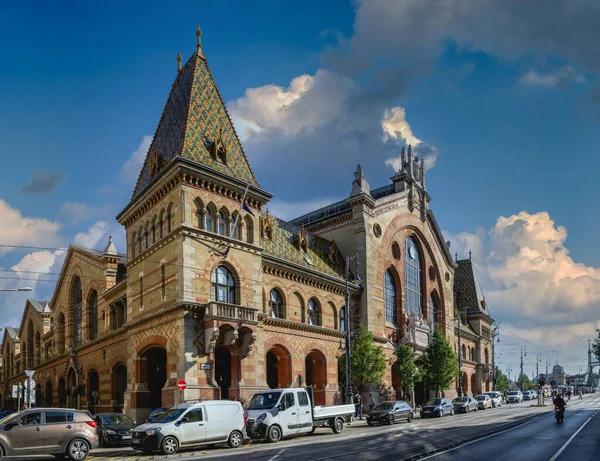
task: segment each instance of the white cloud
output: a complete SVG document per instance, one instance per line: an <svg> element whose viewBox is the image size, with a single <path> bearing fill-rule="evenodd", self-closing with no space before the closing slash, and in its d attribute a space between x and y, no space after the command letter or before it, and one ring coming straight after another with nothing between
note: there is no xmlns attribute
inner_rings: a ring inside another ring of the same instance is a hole
<svg viewBox="0 0 600 461"><path fill-rule="evenodd" d="M491 230L478 229L476 233L465 233L447 236L462 257L472 248L474 261L492 316L504 323L506 328L543 350L558 348L565 363L583 359L588 337L595 336L595 329L599 326L598 315L600 308L600 269L579 263L572 259L566 246L567 232L565 227L556 225L547 212L531 214L523 211L515 215L498 218Z"/></svg>
<svg viewBox="0 0 600 461"><path fill-rule="evenodd" d="M576 83L586 83L586 78L571 66L564 66L550 73L542 74L534 70L530 70L525 74L519 78L518 83L522 85L567 88Z"/></svg>
<svg viewBox="0 0 600 461"><path fill-rule="evenodd" d="M61 228L61 224L41 218L24 217L19 210L13 208L5 201L0 198L0 242L4 245L8 245L45 246L50 247L60 245L61 239L58 233ZM0 247L0 256L14 250L8 247Z"/></svg>
<svg viewBox="0 0 600 461"><path fill-rule="evenodd" d="M153 138L153 136L147 135L143 137L143 138L137 149L130 155L130 157L121 168L119 172L119 179L124 183L128 185L134 186L144 163L145 159Z"/></svg>
<svg viewBox="0 0 600 461"><path fill-rule="evenodd" d="M73 242L78 245L82 246L86 248L92 249L96 248L98 243L107 235L109 225L103 221L99 221L90 227L88 231L83 233L77 233L74 237Z"/></svg>

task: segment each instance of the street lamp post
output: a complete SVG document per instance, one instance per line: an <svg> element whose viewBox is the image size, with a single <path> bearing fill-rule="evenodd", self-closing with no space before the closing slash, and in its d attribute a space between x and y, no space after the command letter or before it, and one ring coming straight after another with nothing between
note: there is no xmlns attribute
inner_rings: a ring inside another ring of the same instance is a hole
<svg viewBox="0 0 600 461"><path fill-rule="evenodd" d="M497 375L496 377L495 356L495 337L498 336L498 340L496 341L500 342L499 333L499 326L497 325L496 327L492 329L492 390L496 392L496 383Z"/></svg>
<svg viewBox="0 0 600 461"><path fill-rule="evenodd" d="M520 372L520 376L519 376L521 392L525 391L524 390L524 371L523 366L524 368L523 359L524 356L527 357L526 346L521 346L521 353Z"/></svg>
<svg viewBox="0 0 600 461"><path fill-rule="evenodd" d="M461 339L461 335L462 311L464 310L459 307L458 310L458 363L459 367L458 386L457 392L459 397L462 397L462 389L463 385L462 378L463 373L462 372L462 356Z"/></svg>
<svg viewBox="0 0 600 461"><path fill-rule="evenodd" d="M0 289L0 292L27 292L32 291L32 288L30 287L18 287L20 288L6 289Z"/></svg>

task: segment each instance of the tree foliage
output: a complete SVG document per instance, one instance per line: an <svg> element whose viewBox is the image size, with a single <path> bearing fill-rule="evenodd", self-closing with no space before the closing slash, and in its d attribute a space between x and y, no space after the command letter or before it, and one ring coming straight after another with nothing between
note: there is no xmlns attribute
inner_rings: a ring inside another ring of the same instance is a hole
<svg viewBox="0 0 600 461"><path fill-rule="evenodd" d="M419 370L413 359L413 353L411 347L405 344L400 344L395 353L396 357L396 361L393 366L393 372L398 378L400 387L404 396L410 394L418 377Z"/></svg>
<svg viewBox="0 0 600 461"><path fill-rule="evenodd" d="M526 391L530 389L532 385L532 381L528 378L526 374L522 373L521 373L517 381L517 385L520 391L521 390Z"/></svg>
<svg viewBox="0 0 600 461"><path fill-rule="evenodd" d="M421 362L422 380L429 389L434 390L438 396L441 390L449 389L454 383L458 376L459 371L458 360L450 344L440 329L435 329L433 335L431 343L426 350Z"/></svg>
<svg viewBox="0 0 600 461"><path fill-rule="evenodd" d="M510 383L507 377L502 372L498 366L494 367L496 368L495 373L496 383L495 387L497 391L501 391L508 390L510 385Z"/></svg>
<svg viewBox="0 0 600 461"><path fill-rule="evenodd" d="M384 353L382 347L374 345L374 337L372 333L365 328L361 327L351 343L350 356L350 371L351 383L353 390L361 392L366 384L380 384L385 373L386 369L386 362ZM338 356L338 362L341 376L340 389L345 389L346 371L345 365L346 361L345 354Z"/></svg>

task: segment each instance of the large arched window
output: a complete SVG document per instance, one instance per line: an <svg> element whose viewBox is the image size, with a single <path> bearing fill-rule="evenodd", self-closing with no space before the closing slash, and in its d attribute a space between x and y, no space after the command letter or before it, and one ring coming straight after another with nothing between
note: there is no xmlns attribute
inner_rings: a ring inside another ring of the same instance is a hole
<svg viewBox="0 0 600 461"><path fill-rule="evenodd" d="M437 315L436 302L434 294L432 293L429 298L429 320L432 330L437 324Z"/></svg>
<svg viewBox="0 0 600 461"><path fill-rule="evenodd" d="M230 270L224 266L218 266L213 272L211 277L212 287L212 297L214 301L222 302L232 304L236 304L236 299L235 280Z"/></svg>
<svg viewBox="0 0 600 461"><path fill-rule="evenodd" d="M340 309L339 318L339 325L340 331L345 331L346 329L346 322L345 307L343 307Z"/></svg>
<svg viewBox="0 0 600 461"><path fill-rule="evenodd" d="M166 223L167 227L166 232L169 233L171 232L172 228L172 205L169 205L167 209L166 216Z"/></svg>
<svg viewBox="0 0 600 461"><path fill-rule="evenodd" d="M421 280L421 275L420 252L413 237L408 237L405 242L404 261L404 290L406 297L406 314L420 315L422 303Z"/></svg>
<svg viewBox="0 0 600 461"><path fill-rule="evenodd" d="M465 360L467 359L466 346L463 344L461 348L462 349L461 353L462 351L462 359Z"/></svg>
<svg viewBox="0 0 600 461"><path fill-rule="evenodd" d="M74 336L74 343L76 347L82 344L83 336L83 323L82 300L82 285L79 277L74 277L71 288L71 307L73 314L74 324L74 328L73 332Z"/></svg>
<svg viewBox="0 0 600 461"><path fill-rule="evenodd" d="M97 339L98 335L98 295L96 290L92 290L88 296L87 307L88 317L87 321L88 325L88 339L91 341Z"/></svg>
<svg viewBox="0 0 600 461"><path fill-rule="evenodd" d="M253 224L252 217L251 219L249 215L244 218L244 223L246 234L246 241L249 243L253 243Z"/></svg>
<svg viewBox="0 0 600 461"><path fill-rule="evenodd" d="M204 223L205 227L205 231L206 230L210 232L214 232L214 216L213 211L210 207L206 210Z"/></svg>
<svg viewBox="0 0 600 461"><path fill-rule="evenodd" d="M385 274L384 287L384 295L385 317L385 321L397 326L396 286L394 280L392 273L390 269L388 269Z"/></svg>
<svg viewBox="0 0 600 461"><path fill-rule="evenodd" d="M318 302L312 297L308 302L308 322L310 325L321 326L320 310Z"/></svg>
<svg viewBox="0 0 600 461"><path fill-rule="evenodd" d="M224 236L226 235L226 225L227 219L225 214L223 210L218 213L218 226L217 231L218 229L218 234Z"/></svg>
<svg viewBox="0 0 600 461"><path fill-rule="evenodd" d="M276 289L272 289L270 293L269 300L269 313L270 317L275 318L284 318L284 311L283 298L280 292Z"/></svg>

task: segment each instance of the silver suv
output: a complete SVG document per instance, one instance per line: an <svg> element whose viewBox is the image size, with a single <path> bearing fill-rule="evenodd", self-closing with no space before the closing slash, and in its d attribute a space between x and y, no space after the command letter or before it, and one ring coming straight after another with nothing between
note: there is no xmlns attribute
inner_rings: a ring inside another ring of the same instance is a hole
<svg viewBox="0 0 600 461"><path fill-rule="evenodd" d="M89 416L89 412L80 410L53 408L36 408L13 413L0 420L0 447L3 456L19 456L35 454L50 454L58 457L67 456L73 461L82 461L86 459L91 449L99 446L98 437L96 431L96 422Z"/></svg>

